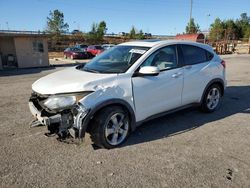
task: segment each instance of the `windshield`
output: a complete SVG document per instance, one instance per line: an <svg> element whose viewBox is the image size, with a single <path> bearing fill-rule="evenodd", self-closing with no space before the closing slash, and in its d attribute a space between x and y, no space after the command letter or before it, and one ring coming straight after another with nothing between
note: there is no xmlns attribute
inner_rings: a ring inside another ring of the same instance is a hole
<svg viewBox="0 0 250 188"><path fill-rule="evenodd" d="M106 73L123 73L141 57L149 48L147 47L127 46L116 46L112 48L103 53L96 57L91 61L84 66L83 70L91 72Z"/></svg>
<svg viewBox="0 0 250 188"><path fill-rule="evenodd" d="M87 48L87 45L80 45L80 48Z"/></svg>
<svg viewBox="0 0 250 188"><path fill-rule="evenodd" d="M96 49L102 50L103 48L100 46L95 46Z"/></svg>

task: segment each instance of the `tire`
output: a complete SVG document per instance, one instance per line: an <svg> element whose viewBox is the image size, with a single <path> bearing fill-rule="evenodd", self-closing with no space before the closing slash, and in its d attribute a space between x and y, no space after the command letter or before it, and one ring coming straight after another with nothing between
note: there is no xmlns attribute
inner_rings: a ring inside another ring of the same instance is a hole
<svg viewBox="0 0 250 188"><path fill-rule="evenodd" d="M64 59L67 59L67 55L64 55Z"/></svg>
<svg viewBox="0 0 250 188"><path fill-rule="evenodd" d="M92 53L88 52L88 57L92 59L94 57Z"/></svg>
<svg viewBox="0 0 250 188"><path fill-rule="evenodd" d="M220 86L216 84L213 84L207 89L204 95L203 100L201 106L201 110L204 112L209 113L213 112L219 108L221 103L222 91L222 90Z"/></svg>
<svg viewBox="0 0 250 188"><path fill-rule="evenodd" d="M72 61L74 59L73 55L71 55L70 58Z"/></svg>
<svg viewBox="0 0 250 188"><path fill-rule="evenodd" d="M98 113L93 119L93 123L91 124L91 128L90 135L91 133L91 138L95 145L100 147L103 148L111 149L117 147L123 143L124 143L127 138L129 134L130 126L130 121L128 113L120 107L118 106L111 106L105 108Z"/></svg>

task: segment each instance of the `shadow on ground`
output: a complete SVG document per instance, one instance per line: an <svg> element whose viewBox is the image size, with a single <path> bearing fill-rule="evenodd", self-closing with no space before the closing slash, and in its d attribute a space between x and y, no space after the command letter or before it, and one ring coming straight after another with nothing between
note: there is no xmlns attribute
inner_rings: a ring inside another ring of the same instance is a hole
<svg viewBox="0 0 250 188"><path fill-rule="evenodd" d="M197 128L207 123L219 120L233 115L239 113L246 113L250 114L250 86L231 86L226 89L222 104L219 110L213 113L204 113L200 112L197 108L191 108L187 109L159 118L150 121L145 123L141 126L137 128L135 132L133 132L125 143L121 147L138 144L164 138L169 137L189 131Z"/></svg>

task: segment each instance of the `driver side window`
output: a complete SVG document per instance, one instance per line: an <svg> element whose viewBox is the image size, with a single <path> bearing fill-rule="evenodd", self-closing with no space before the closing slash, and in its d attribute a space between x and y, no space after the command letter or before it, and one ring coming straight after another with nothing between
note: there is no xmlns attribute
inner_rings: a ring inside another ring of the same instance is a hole
<svg viewBox="0 0 250 188"><path fill-rule="evenodd" d="M140 67L149 66L157 66L161 71L164 70L172 69L177 67L176 49L176 45L169 45L171 46L167 46L158 50L148 57Z"/></svg>

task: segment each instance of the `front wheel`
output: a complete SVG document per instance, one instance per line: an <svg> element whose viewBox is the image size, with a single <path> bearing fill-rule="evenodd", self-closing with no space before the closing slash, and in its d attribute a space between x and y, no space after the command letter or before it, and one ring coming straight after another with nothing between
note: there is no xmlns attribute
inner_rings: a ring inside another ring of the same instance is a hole
<svg viewBox="0 0 250 188"><path fill-rule="evenodd" d="M92 125L91 136L92 141L93 141L97 146L109 149L116 147L120 145L125 141L129 134L130 122L128 113L125 110L118 106L112 106L106 108L102 110L94 117L94 121Z"/></svg>
<svg viewBox="0 0 250 188"><path fill-rule="evenodd" d="M201 110L205 112L212 112L218 109L220 105L221 101L222 93L221 89L217 84L213 84L206 90L201 106Z"/></svg>

